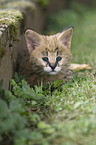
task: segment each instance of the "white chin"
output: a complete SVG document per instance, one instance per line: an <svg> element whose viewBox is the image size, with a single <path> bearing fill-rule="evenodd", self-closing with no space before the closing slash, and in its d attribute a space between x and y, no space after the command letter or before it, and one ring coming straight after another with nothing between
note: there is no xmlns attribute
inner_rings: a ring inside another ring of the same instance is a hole
<svg viewBox="0 0 96 145"><path fill-rule="evenodd" d="M52 69L49 67L44 67L44 71L50 74L51 75L56 75L61 69L61 67L56 67L53 72Z"/></svg>
<svg viewBox="0 0 96 145"><path fill-rule="evenodd" d="M53 71L48 74L52 75L56 75L58 73L54 71Z"/></svg>

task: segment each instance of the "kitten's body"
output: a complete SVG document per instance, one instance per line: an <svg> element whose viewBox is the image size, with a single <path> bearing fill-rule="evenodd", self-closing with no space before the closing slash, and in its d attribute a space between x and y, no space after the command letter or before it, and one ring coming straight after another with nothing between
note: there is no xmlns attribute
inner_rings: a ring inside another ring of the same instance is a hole
<svg viewBox="0 0 96 145"><path fill-rule="evenodd" d="M26 56L25 63L23 60L20 67L20 73L26 74L26 76L28 83L32 86L41 82L42 80L44 84L45 83L54 81L58 79L62 79L65 81L70 79L72 74L71 71L70 67L71 55L70 49L71 45L71 41L73 29L73 27L69 27L69 28L62 32L55 35L47 36L41 35L31 30L27 30L25 34L26 36L27 47L28 49L29 55Z"/></svg>

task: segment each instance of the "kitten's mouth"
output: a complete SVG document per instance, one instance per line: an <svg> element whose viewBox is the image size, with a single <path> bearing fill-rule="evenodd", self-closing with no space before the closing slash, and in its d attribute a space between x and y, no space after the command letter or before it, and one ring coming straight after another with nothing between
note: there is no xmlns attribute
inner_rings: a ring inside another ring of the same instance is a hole
<svg viewBox="0 0 96 145"><path fill-rule="evenodd" d="M51 67L44 67L44 71L51 75L55 75L60 72L61 68L62 67L57 67L54 69L49 68Z"/></svg>

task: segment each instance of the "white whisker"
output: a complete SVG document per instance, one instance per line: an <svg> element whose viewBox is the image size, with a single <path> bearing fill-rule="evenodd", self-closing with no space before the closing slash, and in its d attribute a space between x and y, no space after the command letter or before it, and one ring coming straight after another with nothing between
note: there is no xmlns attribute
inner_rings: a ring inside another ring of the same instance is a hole
<svg viewBox="0 0 96 145"><path fill-rule="evenodd" d="M61 73L64 74L64 71L60 70Z"/></svg>
<svg viewBox="0 0 96 145"><path fill-rule="evenodd" d="M40 71L36 71L36 73L42 73L44 71L42 70L38 70Z"/></svg>

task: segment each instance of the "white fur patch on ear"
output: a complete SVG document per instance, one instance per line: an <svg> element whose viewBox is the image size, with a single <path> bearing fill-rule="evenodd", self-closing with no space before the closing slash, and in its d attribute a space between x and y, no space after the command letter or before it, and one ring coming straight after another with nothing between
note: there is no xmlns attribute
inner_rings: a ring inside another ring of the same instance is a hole
<svg viewBox="0 0 96 145"><path fill-rule="evenodd" d="M28 48L30 54L36 47L38 47L39 46L42 39L42 38L39 34L32 30L28 29L27 31L26 29L25 35L27 44L27 48Z"/></svg>
<svg viewBox="0 0 96 145"><path fill-rule="evenodd" d="M64 45L65 46L69 49L71 48L71 42L73 30L73 28L68 28L70 29L67 29L61 33L60 33L58 38L61 42L62 40L62 42Z"/></svg>

